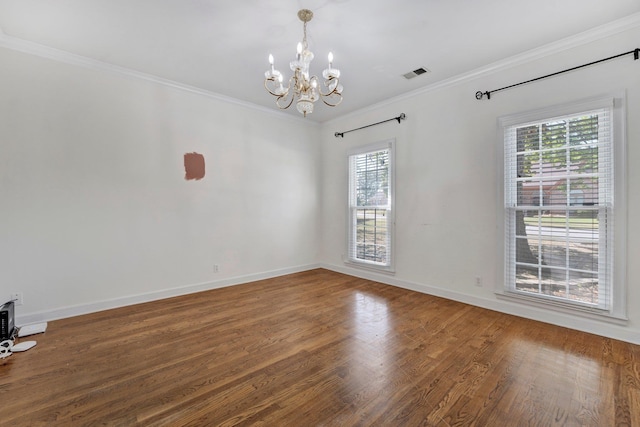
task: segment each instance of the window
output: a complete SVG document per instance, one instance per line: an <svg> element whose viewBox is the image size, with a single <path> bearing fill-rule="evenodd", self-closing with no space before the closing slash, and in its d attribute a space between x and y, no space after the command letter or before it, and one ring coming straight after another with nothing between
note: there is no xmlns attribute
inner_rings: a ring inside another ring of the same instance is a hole
<svg viewBox="0 0 640 427"><path fill-rule="evenodd" d="M614 228L624 193L615 189L624 187L623 160L623 142L621 106L615 107L614 101L609 98L499 119L504 139L505 284L503 292L508 295L536 301L548 305L580 310L616 317L624 318L624 269L616 267L615 257L624 256L615 252L616 241L624 238Z"/></svg>
<svg viewBox="0 0 640 427"><path fill-rule="evenodd" d="M388 141L381 144L372 145L352 153L349 157L349 222L348 261L370 267L391 271L392 267L393 217L393 141Z"/></svg>

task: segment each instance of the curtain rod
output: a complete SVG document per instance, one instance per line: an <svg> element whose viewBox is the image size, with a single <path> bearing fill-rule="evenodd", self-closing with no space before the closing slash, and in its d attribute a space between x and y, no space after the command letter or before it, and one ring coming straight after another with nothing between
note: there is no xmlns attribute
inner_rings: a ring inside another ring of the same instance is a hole
<svg viewBox="0 0 640 427"><path fill-rule="evenodd" d="M400 125L401 120L405 120L407 118L406 117L405 113L401 113L399 116L386 120L368 125L358 128L342 132L335 132L334 136L337 138L339 136L343 138L344 134L377 125L388 122L393 120L397 120Z"/></svg>
<svg viewBox="0 0 640 427"><path fill-rule="evenodd" d="M599 60L578 66L560 71L540 77L529 80L519 83L508 86L498 89L490 91L481 92L481 91L475 92L476 99L481 100L485 94L490 101L492 93L500 91L522 85L550 77L567 72L582 68L617 58L625 55L634 54L634 60L638 60L640 57L640 48L633 49L634 50Z"/></svg>

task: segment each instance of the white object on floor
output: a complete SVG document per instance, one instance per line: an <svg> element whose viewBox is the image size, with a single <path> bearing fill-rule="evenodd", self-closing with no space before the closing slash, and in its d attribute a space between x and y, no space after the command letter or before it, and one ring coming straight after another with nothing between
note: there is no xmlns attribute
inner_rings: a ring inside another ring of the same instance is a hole
<svg viewBox="0 0 640 427"><path fill-rule="evenodd" d="M12 354L11 350L10 350L13 345L13 340L6 340L1 342L0 343L0 360L8 357Z"/></svg>
<svg viewBox="0 0 640 427"><path fill-rule="evenodd" d="M40 323L23 326L19 328L18 337L22 337L26 336L45 332L47 327L47 322L42 322L44 323Z"/></svg>
<svg viewBox="0 0 640 427"><path fill-rule="evenodd" d="M10 348L10 351L14 353L17 352L21 352L29 350L37 344L36 341L25 341L14 345Z"/></svg>

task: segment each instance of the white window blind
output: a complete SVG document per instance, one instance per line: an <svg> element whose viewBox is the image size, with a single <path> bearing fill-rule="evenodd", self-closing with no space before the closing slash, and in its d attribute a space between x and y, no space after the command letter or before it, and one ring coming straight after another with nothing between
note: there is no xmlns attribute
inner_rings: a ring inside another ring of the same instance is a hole
<svg viewBox="0 0 640 427"><path fill-rule="evenodd" d="M393 197L392 142L387 142L383 145L371 146L349 156L349 210L350 214L348 248L348 258L349 262L359 263L388 270L392 267L392 242L393 218L392 203Z"/></svg>
<svg viewBox="0 0 640 427"><path fill-rule="evenodd" d="M509 125L504 128L505 160L505 263L506 291L514 293L598 310L612 310L613 269L614 149L612 126L612 105L600 108L529 122Z"/></svg>

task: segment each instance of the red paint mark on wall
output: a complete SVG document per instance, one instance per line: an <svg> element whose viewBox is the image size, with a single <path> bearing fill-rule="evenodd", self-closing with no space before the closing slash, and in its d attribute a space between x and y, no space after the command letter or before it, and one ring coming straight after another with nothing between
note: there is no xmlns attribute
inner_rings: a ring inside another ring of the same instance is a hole
<svg viewBox="0 0 640 427"><path fill-rule="evenodd" d="M205 175L205 163L203 155L195 152L191 153L184 153L185 180L198 180L202 179Z"/></svg>

